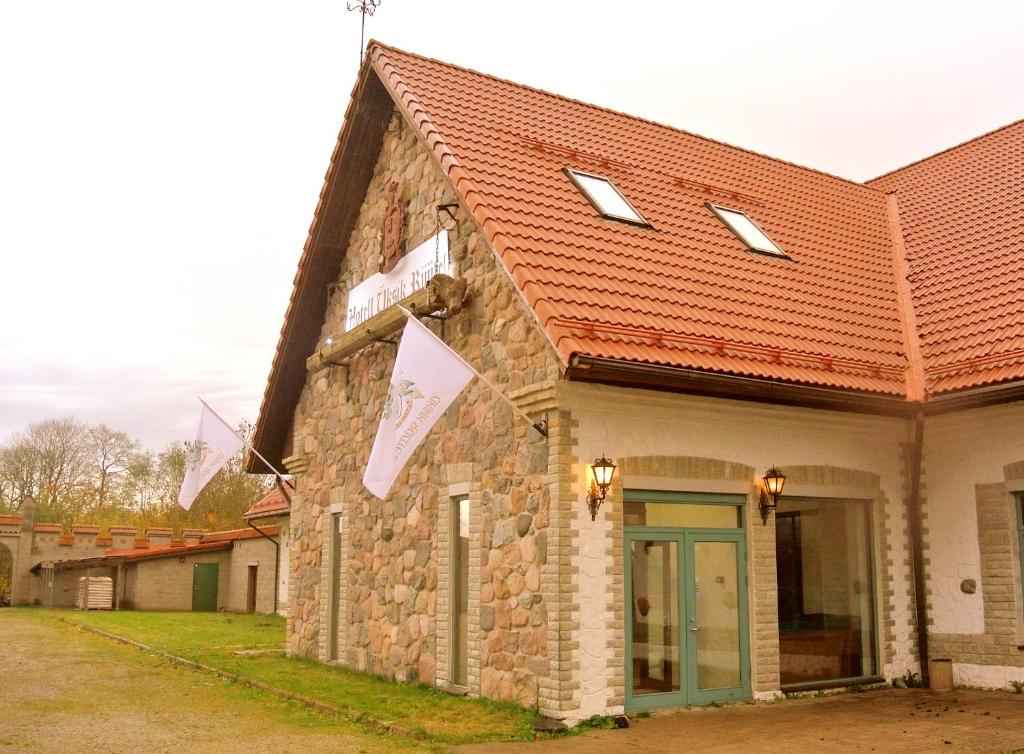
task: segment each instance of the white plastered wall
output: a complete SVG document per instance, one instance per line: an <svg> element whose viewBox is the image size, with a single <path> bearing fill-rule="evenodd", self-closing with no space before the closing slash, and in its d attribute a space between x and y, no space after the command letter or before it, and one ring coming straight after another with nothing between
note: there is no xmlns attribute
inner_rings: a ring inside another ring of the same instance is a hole
<svg viewBox="0 0 1024 754"><path fill-rule="evenodd" d="M1020 658L1012 645L1000 651L992 647L992 627L985 624L986 585L983 578L977 506L979 494L977 485L1001 485L1005 487L1006 525L1010 531L1013 589L1017 601L1014 618L1017 644L1024 644L1024 618L1021 614L1020 556L1016 537L1013 492L1024 490L1024 480L1007 477L1005 466L1024 462L1024 403L1015 403L929 417L925 424L924 471L927 572L933 635L948 635L954 646L962 646L966 659L981 659L985 662L959 662L954 652L954 682L962 685L1006 689L1010 681L1024 679ZM965 578L976 581L976 591L972 594L960 590Z"/></svg>
<svg viewBox="0 0 1024 754"><path fill-rule="evenodd" d="M750 465L760 474L773 464L784 470L787 466L828 465L877 474L888 505L889 540L894 548L889 565L896 597L891 602L893 661L882 669L888 678L915 664L911 625L910 574L906 564L906 532L901 524L903 503L901 445L908 441L909 423L900 419L681 395L579 383L562 383L559 387L559 407L569 409L577 422L578 459L576 489L586 489L586 461L604 455L615 458L642 456L693 456ZM610 684L620 661L610 645L607 627L611 617L607 596L609 578L606 547L611 525L600 511L595 522L591 522L581 495L572 524L579 551L574 569L579 626L574 637L578 643L574 658L580 674L580 717L618 712L607 704L613 693ZM884 600L879 568L885 555L877 546L884 521L874 520L877 600ZM630 487L629 479L622 478L622 486ZM751 590L758 588L751 577Z"/></svg>
<svg viewBox="0 0 1024 754"><path fill-rule="evenodd" d="M924 480L926 495L927 537L933 630L940 633L980 634L984 632L983 597L984 586L981 579L975 484L1005 483L1004 466L1024 460L1024 403L1011 404L930 417L926 420L924 435ZM963 579L974 579L977 583L976 594L965 594L959 589Z"/></svg>

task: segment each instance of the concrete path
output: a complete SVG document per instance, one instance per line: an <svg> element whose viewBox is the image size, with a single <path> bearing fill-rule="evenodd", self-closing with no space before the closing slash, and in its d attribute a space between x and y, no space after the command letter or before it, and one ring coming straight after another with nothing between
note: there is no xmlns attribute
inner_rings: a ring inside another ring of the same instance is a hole
<svg viewBox="0 0 1024 754"><path fill-rule="evenodd" d="M0 610L0 754L6 751L59 753L106 752L220 752L227 754L238 752L343 752L392 753L414 745L401 739L373 734L357 726L199 672L181 668L130 648L82 632L31 610L4 608Z"/></svg>
<svg viewBox="0 0 1024 754"><path fill-rule="evenodd" d="M786 754L809 752L906 752L916 754L928 752L1005 752L1024 749L1024 694L959 690L950 694L937 695L924 690L889 690L749 705L683 710L636 721L630 729L597 731L579 736L527 744L471 745L455 749L460 754L623 754L654 752L660 754L738 752L782 752Z"/></svg>

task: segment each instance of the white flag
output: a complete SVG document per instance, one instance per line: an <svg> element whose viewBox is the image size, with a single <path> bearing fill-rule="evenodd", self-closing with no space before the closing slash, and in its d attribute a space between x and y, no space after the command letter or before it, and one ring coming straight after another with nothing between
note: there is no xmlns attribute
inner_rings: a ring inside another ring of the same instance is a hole
<svg viewBox="0 0 1024 754"><path fill-rule="evenodd" d="M382 410L378 429L363 479L364 486L378 498L385 498L399 472L439 418L477 373L420 322L410 316L404 329L390 383L389 391Z"/></svg>
<svg viewBox="0 0 1024 754"><path fill-rule="evenodd" d="M244 443L232 429L215 413L204 402L195 441L190 449L186 464L186 471L178 498L178 503L188 511L199 493L216 473L243 447Z"/></svg>

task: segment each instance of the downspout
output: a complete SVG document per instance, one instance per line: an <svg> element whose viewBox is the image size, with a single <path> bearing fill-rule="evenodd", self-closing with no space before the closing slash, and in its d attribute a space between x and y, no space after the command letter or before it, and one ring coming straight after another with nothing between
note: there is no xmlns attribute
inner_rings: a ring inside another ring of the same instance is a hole
<svg viewBox="0 0 1024 754"><path fill-rule="evenodd" d="M918 411L913 419L910 451L907 508L909 533L912 555L915 601L915 615L917 628L918 652L922 682L927 683L929 674L928 665L928 626L929 620L925 587L924 558L921 488L920 482L922 463L924 421L923 412Z"/></svg>
<svg viewBox="0 0 1024 754"><path fill-rule="evenodd" d="M278 607L279 567L280 561L280 543L264 531L255 526L251 521L247 520L247 525L258 533L262 537L269 540L275 547L275 555L274 564L275 566L273 598L273 613L277 615Z"/></svg>
<svg viewBox="0 0 1024 754"><path fill-rule="evenodd" d="M908 363L906 373L907 400L918 404L912 423L910 454L908 461L907 497L906 501L915 593L915 618L918 640L918 656L922 681L927 682L929 674L928 665L928 614L925 582L921 487L924 421L923 404L926 398L926 382L923 359L910 281L910 267L900 219L898 196L892 191L885 198L893 251L893 260L897 299L904 347Z"/></svg>

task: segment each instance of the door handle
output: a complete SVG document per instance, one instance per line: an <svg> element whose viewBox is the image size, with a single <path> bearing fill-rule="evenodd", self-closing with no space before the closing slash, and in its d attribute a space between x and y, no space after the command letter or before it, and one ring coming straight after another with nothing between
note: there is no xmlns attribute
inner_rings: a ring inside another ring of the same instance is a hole
<svg viewBox="0 0 1024 754"><path fill-rule="evenodd" d="M689 630L691 632L698 632L701 628L695 624L695 618L690 617L689 622L690 623Z"/></svg>

